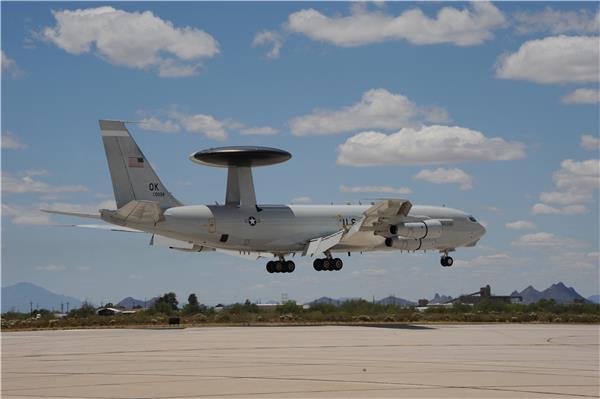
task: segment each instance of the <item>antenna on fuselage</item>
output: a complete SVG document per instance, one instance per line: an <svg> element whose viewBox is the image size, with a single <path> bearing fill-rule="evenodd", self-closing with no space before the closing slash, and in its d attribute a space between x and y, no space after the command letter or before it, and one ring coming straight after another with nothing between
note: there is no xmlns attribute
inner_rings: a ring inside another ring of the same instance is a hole
<svg viewBox="0 0 600 399"><path fill-rule="evenodd" d="M252 173L252 167L266 166L284 162L290 159L291 155L289 152L274 148L268 147L242 146L236 146L234 147L227 147L213 148L197 152L188 157L195 163L216 167L226 167L228 170L225 204L229 206L237 206L243 208L253 208L259 213L262 209L257 205Z"/></svg>

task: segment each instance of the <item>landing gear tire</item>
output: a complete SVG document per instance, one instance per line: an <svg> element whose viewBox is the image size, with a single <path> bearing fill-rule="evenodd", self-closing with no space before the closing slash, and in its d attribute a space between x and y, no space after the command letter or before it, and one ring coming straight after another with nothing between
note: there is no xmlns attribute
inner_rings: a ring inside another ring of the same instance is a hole
<svg viewBox="0 0 600 399"><path fill-rule="evenodd" d="M323 269L323 260L319 258L318 258L313 261L313 266L316 271L322 271Z"/></svg>
<svg viewBox="0 0 600 399"><path fill-rule="evenodd" d="M275 272L274 263L273 261L269 261L268 263L267 261L266 269L269 273L273 273Z"/></svg>
<svg viewBox="0 0 600 399"><path fill-rule="evenodd" d="M453 265L453 258L449 256L442 256L440 262L443 267L449 267Z"/></svg>
<svg viewBox="0 0 600 399"><path fill-rule="evenodd" d="M285 261L286 272L288 273L292 273L295 269L295 263L292 261L287 261L286 263Z"/></svg>
<svg viewBox="0 0 600 399"><path fill-rule="evenodd" d="M340 271L343 267L343 261L339 258L318 258L313 261L313 266L316 271Z"/></svg>
<svg viewBox="0 0 600 399"><path fill-rule="evenodd" d="M339 258L335 258L332 263L333 269L333 270L338 271L342 269L343 265L343 261Z"/></svg>
<svg viewBox="0 0 600 399"><path fill-rule="evenodd" d="M280 261L275 261L274 264L274 268L275 272L280 273L284 271L285 270L285 266L284 262Z"/></svg>

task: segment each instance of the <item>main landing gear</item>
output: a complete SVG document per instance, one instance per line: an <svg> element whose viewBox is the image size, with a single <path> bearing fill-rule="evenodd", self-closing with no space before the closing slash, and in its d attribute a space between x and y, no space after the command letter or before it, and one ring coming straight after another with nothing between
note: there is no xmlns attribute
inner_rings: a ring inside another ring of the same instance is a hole
<svg viewBox="0 0 600 399"><path fill-rule="evenodd" d="M292 261L286 261L282 259L275 261L269 261L266 266L266 270L270 273L292 273L295 269L295 263Z"/></svg>
<svg viewBox="0 0 600 399"><path fill-rule="evenodd" d="M313 266L316 271L338 271L342 269L343 265L343 261L339 258L318 258L313 261Z"/></svg>

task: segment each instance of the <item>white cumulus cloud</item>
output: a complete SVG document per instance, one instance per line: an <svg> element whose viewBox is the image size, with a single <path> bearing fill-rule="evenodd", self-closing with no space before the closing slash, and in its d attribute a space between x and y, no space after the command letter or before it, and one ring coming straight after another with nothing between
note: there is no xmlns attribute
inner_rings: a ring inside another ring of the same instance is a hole
<svg viewBox="0 0 600 399"><path fill-rule="evenodd" d="M364 4L353 4L350 15L327 16L312 8L299 11L289 15L286 27L291 32L302 34L313 40L325 42L343 47L350 47L392 40L405 40L412 44L423 45L448 43L460 46L478 45L493 37L492 30L505 26L506 19L502 12L489 2L475 2L462 9L448 6L440 8L434 19L426 15L419 8L412 8L396 16L387 14L381 9L371 11Z"/></svg>
<svg viewBox="0 0 600 399"><path fill-rule="evenodd" d="M312 198L308 196L297 196L299 197L295 197L292 199L292 203L299 204L307 203L311 203L312 202Z"/></svg>
<svg viewBox="0 0 600 399"><path fill-rule="evenodd" d="M521 159L525 157L525 144L518 142L509 142L499 137L489 138L480 132L456 126L452 127L437 125L415 128L403 128L399 132L387 135L379 132L362 132L347 139L338 149L338 164L361 166L388 165L413 165L454 163L489 160L510 160Z"/></svg>
<svg viewBox="0 0 600 399"><path fill-rule="evenodd" d="M599 82L600 77L600 40L598 36L569 36L561 35L535 40L525 41L515 53L506 54L500 58L496 68L496 76L503 79L526 80L542 84Z"/></svg>
<svg viewBox="0 0 600 399"><path fill-rule="evenodd" d="M162 121L154 117L144 118L139 121L140 127L145 130L156 131L166 133L175 133L180 132L181 128L178 123L171 120Z"/></svg>
<svg viewBox="0 0 600 399"><path fill-rule="evenodd" d="M129 12L106 6L94 8L52 11L57 24L51 27L45 27L40 34L42 38L71 54L80 54L95 52L102 58L113 64L142 69L155 68L161 76L187 76L197 73L198 60L212 57L219 53L218 42L209 34L199 29L187 26L183 27L176 27L169 21L161 19L150 11L140 12Z"/></svg>
<svg viewBox="0 0 600 399"><path fill-rule="evenodd" d="M42 213L39 209L33 207L29 207L18 205L11 205L2 203L2 217L6 217L10 218L12 224L19 225L47 225L51 224L50 215Z"/></svg>
<svg viewBox="0 0 600 399"><path fill-rule="evenodd" d="M243 135L273 135L279 133L278 129L268 126L262 126L248 127L243 124L232 119L220 119L208 114L190 114L179 111L174 107L167 113L171 119L162 119L155 117L145 117L138 122L141 129L169 133L176 133L183 130L189 133L199 133L210 139L222 141L227 139L231 130L236 130Z"/></svg>
<svg viewBox="0 0 600 399"><path fill-rule="evenodd" d="M240 129L240 133L243 135L273 135L278 133L279 131L278 129L268 126L260 126L256 127L249 127Z"/></svg>
<svg viewBox="0 0 600 399"><path fill-rule="evenodd" d="M506 223L505 227L509 229L518 230L534 229L537 226L531 222L523 220L517 220L517 221Z"/></svg>
<svg viewBox="0 0 600 399"><path fill-rule="evenodd" d="M35 173L16 176L7 172L2 172L2 190L3 194L30 193L46 194L51 193L80 192L87 192L88 188L81 185L54 185L33 178L40 175Z"/></svg>
<svg viewBox="0 0 600 399"><path fill-rule="evenodd" d="M340 192L349 193L373 193L396 194L401 194L405 195L408 194L412 194L413 192L410 188L406 187L379 186L350 186L340 185Z"/></svg>
<svg viewBox="0 0 600 399"><path fill-rule="evenodd" d="M561 99L563 103L568 104L595 104L600 103L600 90L592 88L579 88L570 93L566 95Z"/></svg>
<svg viewBox="0 0 600 399"><path fill-rule="evenodd" d="M559 250L566 247L570 248L583 247L587 246L588 244L570 238L557 236L553 233L541 232L536 233L526 234L511 243L512 245L521 247L538 248L550 248Z"/></svg>
<svg viewBox="0 0 600 399"><path fill-rule="evenodd" d="M473 177L461 169L457 168L448 169L444 168L438 168L433 170L427 169L422 170L416 174L413 178L417 180L422 180L436 184L459 184L461 190L468 190L472 188Z"/></svg>
<svg viewBox="0 0 600 399"><path fill-rule="evenodd" d="M281 34L277 32L271 31L264 31L257 33L254 37L252 44L253 47L260 46L272 46L271 50L266 54L267 58L272 59L278 58L280 55L280 51L283 46L283 38Z"/></svg>
<svg viewBox="0 0 600 399"><path fill-rule="evenodd" d="M0 62L1 68L2 73L11 77L12 78L16 78L20 77L24 72L20 69L15 60L7 56L3 50L0 50L1 58Z"/></svg>
<svg viewBox="0 0 600 399"><path fill-rule="evenodd" d="M587 212L587 208L585 204L591 201L594 194L600 187L600 159L592 159L581 161L576 161L568 159L561 162L561 168L552 174L556 190L551 192L544 192L540 194L540 199L541 203L534 204L531 210L535 214L543 214L570 215L581 214Z"/></svg>
<svg viewBox="0 0 600 399"><path fill-rule="evenodd" d="M202 114L195 114L189 115L174 111L171 114L172 117L176 118L186 131L193 133L199 133L204 135L208 138L221 141L226 139L228 136L227 127L228 129L228 122L219 120L210 115Z"/></svg>
<svg viewBox="0 0 600 399"><path fill-rule="evenodd" d="M23 149L27 148L27 145L22 143L15 134L7 130L2 133L1 138L1 149Z"/></svg>
<svg viewBox="0 0 600 399"><path fill-rule="evenodd" d="M587 150L596 150L596 151L600 149L600 140L599 138L592 135L586 134L585 134L581 136L581 140L580 145L581 147Z"/></svg>
<svg viewBox="0 0 600 399"><path fill-rule="evenodd" d="M366 91L358 103L335 110L326 110L316 109L310 114L293 118L289 123L294 135L312 135L333 134L345 132L351 132L363 129L395 129L415 124L418 118L433 122L446 122L449 118L445 110L434 107L419 107L405 96L398 93L392 93L385 89L379 88Z"/></svg>
<svg viewBox="0 0 600 399"><path fill-rule="evenodd" d="M63 265L56 265L50 264L52 265L40 266L36 266L35 270L37 271L52 272L63 272L67 270L67 267Z"/></svg>
<svg viewBox="0 0 600 399"><path fill-rule="evenodd" d="M582 214L587 212L587 206L578 204L559 207L552 206L542 203L537 203L532 206L531 211L534 214L539 214L562 215L577 215Z"/></svg>
<svg viewBox="0 0 600 399"><path fill-rule="evenodd" d="M593 13L585 9L568 11L556 10L547 6L544 10L535 12L523 11L514 12L513 16L516 22L516 26L515 31L519 34L527 34L537 32L541 32L553 34L578 33L578 34L593 33L597 33L600 29L600 11Z"/></svg>

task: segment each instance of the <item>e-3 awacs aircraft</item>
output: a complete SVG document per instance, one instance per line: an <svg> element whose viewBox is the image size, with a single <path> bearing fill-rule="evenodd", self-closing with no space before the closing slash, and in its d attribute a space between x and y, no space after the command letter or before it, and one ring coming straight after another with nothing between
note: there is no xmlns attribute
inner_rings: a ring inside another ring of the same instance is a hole
<svg viewBox="0 0 600 399"><path fill-rule="evenodd" d="M102 209L96 214L44 210L50 213L100 219L112 225L78 225L79 227L102 228L119 231L151 233L150 245L165 245L172 249L191 252L217 251L257 259L261 257L274 259L267 262L266 268L269 273L294 272L295 263L285 258L297 255L316 257L312 265L316 271L336 271L342 269L344 262L333 254L342 253L400 250L405 251L438 250L441 254L441 264L446 267L453 265L453 259L447 254L459 247L474 247L486 230L474 217L462 211L445 207L427 206L414 206L407 199L382 199L367 205L275 205L257 204L251 168L284 162L292 157L287 151L266 147L223 147L200 151L190 155L190 160L198 164L228 168L225 205L183 205L164 186L122 121L99 120L100 128L112 181L117 210Z"/></svg>

